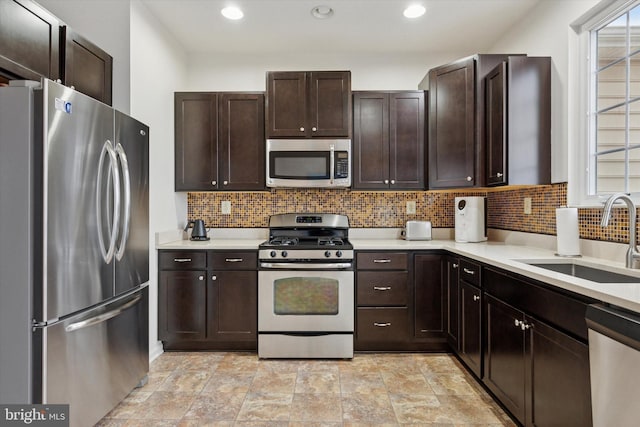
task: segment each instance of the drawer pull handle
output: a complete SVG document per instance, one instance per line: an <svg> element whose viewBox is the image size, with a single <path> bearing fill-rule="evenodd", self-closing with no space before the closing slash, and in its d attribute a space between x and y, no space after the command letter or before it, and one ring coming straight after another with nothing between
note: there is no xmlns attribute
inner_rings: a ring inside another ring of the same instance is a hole
<svg viewBox="0 0 640 427"><path fill-rule="evenodd" d="M391 259L374 259L373 262L376 263L391 263Z"/></svg>
<svg viewBox="0 0 640 427"><path fill-rule="evenodd" d="M387 322L385 323L373 322L374 326L379 327L387 327L391 326L391 323Z"/></svg>
<svg viewBox="0 0 640 427"><path fill-rule="evenodd" d="M475 274L475 271L467 269L468 268L463 268L463 271L468 274L473 275Z"/></svg>
<svg viewBox="0 0 640 427"><path fill-rule="evenodd" d="M174 258L174 262L183 263L187 262L191 262L193 260L190 258Z"/></svg>
<svg viewBox="0 0 640 427"><path fill-rule="evenodd" d="M377 291L388 291L392 289L390 286L373 286L373 289Z"/></svg>
<svg viewBox="0 0 640 427"><path fill-rule="evenodd" d="M243 262L243 258L226 258L225 261L228 262L234 263L237 262Z"/></svg>
<svg viewBox="0 0 640 427"><path fill-rule="evenodd" d="M478 301L480 300L480 296L476 295L473 295L473 299L474 301Z"/></svg>

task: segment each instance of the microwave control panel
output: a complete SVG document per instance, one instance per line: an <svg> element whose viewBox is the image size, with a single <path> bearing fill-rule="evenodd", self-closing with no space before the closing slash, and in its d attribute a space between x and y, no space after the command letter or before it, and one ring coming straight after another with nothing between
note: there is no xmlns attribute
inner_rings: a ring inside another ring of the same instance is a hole
<svg viewBox="0 0 640 427"><path fill-rule="evenodd" d="M347 151L336 151L335 156L335 179L344 178L349 178L349 156Z"/></svg>

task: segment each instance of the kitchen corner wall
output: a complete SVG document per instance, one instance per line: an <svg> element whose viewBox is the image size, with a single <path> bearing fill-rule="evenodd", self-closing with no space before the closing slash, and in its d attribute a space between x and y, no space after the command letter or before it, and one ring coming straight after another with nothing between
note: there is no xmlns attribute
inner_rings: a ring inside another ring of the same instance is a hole
<svg viewBox="0 0 640 427"><path fill-rule="evenodd" d="M402 227L407 220L430 220L434 228L454 228L454 198L460 196L487 196L488 214L488 228L552 235L556 235L555 208L566 205L567 195L567 183L553 185L458 191L371 191L306 189L302 190L282 189L260 192L220 192L188 193L188 219L204 219L208 227L230 227L235 228L268 227L268 215L293 212L326 212L343 214L349 217L351 227ZM615 210L609 227L602 229L600 225L601 209L579 209L580 232L581 238L627 243L628 239L627 225L628 219L626 209ZM532 198L532 214L523 214L523 200L526 196ZM232 214L221 214L221 201L230 201ZM416 214L406 214L407 201L416 201Z"/></svg>

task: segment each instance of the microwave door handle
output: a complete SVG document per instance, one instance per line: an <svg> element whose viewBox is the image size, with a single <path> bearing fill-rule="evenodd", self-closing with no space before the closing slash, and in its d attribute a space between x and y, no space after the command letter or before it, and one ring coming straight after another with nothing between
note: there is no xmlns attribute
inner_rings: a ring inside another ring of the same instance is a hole
<svg viewBox="0 0 640 427"><path fill-rule="evenodd" d="M332 184L334 183L335 169L335 148L334 144L330 144L330 183Z"/></svg>

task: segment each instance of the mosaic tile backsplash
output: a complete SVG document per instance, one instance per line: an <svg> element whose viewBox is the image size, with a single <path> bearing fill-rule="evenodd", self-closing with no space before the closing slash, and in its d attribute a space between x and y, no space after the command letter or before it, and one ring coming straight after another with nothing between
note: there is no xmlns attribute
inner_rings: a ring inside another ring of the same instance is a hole
<svg viewBox="0 0 640 427"><path fill-rule="evenodd" d="M556 235L555 208L566 205L567 195L566 183L552 185L459 191L417 191L395 192L312 189L277 189L261 192L218 192L188 193L188 219L204 219L207 227L268 227L268 217L273 214L296 212L327 212L348 215L351 227L402 227L407 220L431 220L433 228L454 228L454 198L460 196L487 195L488 217L488 228ZM615 209L607 228L600 227L601 209L579 209L580 238L628 243L627 209ZM526 196L532 198L532 215L523 214L523 200ZM221 214L220 207L222 201L231 201L231 214ZM407 201L416 201L416 214L406 214Z"/></svg>

